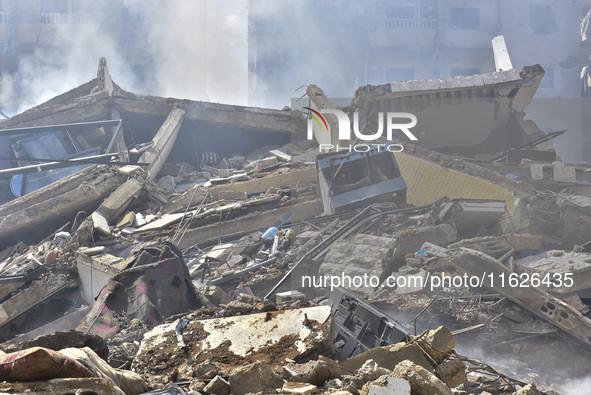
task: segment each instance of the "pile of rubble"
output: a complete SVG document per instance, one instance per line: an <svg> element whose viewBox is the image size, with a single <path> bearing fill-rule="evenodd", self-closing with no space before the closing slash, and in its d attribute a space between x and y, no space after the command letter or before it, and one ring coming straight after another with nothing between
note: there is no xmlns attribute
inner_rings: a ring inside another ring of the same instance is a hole
<svg viewBox="0 0 591 395"><path fill-rule="evenodd" d="M95 80L0 123L1 143L10 145L17 167L0 170L3 204L0 209L0 393L75 394L209 393L214 394L277 393L392 394L564 394L570 384L591 374L588 362L591 337L589 298L591 267L591 196L587 196L591 165L540 162L525 158L518 163L468 159L412 144L394 155L382 139L366 151L318 153L318 145L335 141L305 140L306 120L299 111L258 109L135 95L113 84L103 59ZM473 152L493 156L516 147L496 145L509 134L541 145L539 130L524 122L521 106L500 93L485 105L507 104L506 129L495 129ZM371 128L384 101L403 101L418 91L424 101L442 89L416 81L407 86L396 84L359 91L348 110L359 110L362 97L367 99L366 126ZM456 81L454 88L458 101L467 90L500 89L511 80L527 98L536 92L520 82L541 80L540 68L501 73L482 82ZM310 109L330 109L331 104L318 87L309 86ZM574 362L567 369L556 369L558 358ZM42 144L49 146L44 158L38 157Z"/></svg>

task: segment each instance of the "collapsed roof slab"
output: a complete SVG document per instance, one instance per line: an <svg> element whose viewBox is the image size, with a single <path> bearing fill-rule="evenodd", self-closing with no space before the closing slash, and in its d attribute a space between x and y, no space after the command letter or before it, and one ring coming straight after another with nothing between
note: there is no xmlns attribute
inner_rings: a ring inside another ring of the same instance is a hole
<svg viewBox="0 0 591 395"><path fill-rule="evenodd" d="M50 101L9 118L0 121L0 129L6 129L20 127L44 126L66 124L100 120L108 118L109 110L108 93L104 91L100 91L62 103L48 105Z"/></svg>
<svg viewBox="0 0 591 395"><path fill-rule="evenodd" d="M305 137L306 123L300 111L267 109L224 104L148 96L144 96L122 91L115 91L113 95L114 107L123 114L128 113L144 115L167 117L175 106L184 108L186 112L185 119L189 121L201 121L222 124L226 124L258 129L274 133L290 134L295 133Z"/></svg>
<svg viewBox="0 0 591 395"><path fill-rule="evenodd" d="M544 74L542 67L538 65L523 67L521 72L513 69L469 76L460 76L451 78L409 81L401 81L375 86L362 87L358 89L351 103L350 112L360 111L362 117L369 119L368 126L369 130L377 130L377 116L379 112L410 112L418 118L418 124L413 129L421 145L433 149L448 147L474 147L484 142L493 134L504 134L507 138L493 139L489 145L495 143L494 151L499 152L505 148L505 141L522 141L511 136L514 134L537 133L538 127L534 131L514 127L516 118L523 118L523 110L531 102ZM408 141L404 135L400 134L401 139ZM533 137L525 136L529 142Z"/></svg>

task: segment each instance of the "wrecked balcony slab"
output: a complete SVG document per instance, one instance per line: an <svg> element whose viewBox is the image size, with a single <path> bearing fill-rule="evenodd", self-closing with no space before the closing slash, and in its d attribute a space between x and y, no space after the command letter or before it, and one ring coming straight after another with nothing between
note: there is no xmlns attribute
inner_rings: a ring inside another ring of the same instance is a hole
<svg viewBox="0 0 591 395"><path fill-rule="evenodd" d="M167 374L175 369L186 370L189 359L195 365L205 361L223 363L229 365L241 365L248 362L263 361L274 367L281 367L287 358L300 363L319 355L330 355L332 351L332 328L331 309L327 306L315 307L196 321L190 321L182 331L180 336L176 334L178 322L158 326L144 335L137 355L132 365L137 372L144 375ZM178 344L181 337L185 346Z"/></svg>
<svg viewBox="0 0 591 395"><path fill-rule="evenodd" d="M109 104L108 100L109 96L106 91L99 91L94 93L90 93L84 96L73 99L63 103L61 97L57 102L50 101L7 119L0 121L0 128L7 128L66 124L70 123L92 121L105 118L109 113Z"/></svg>

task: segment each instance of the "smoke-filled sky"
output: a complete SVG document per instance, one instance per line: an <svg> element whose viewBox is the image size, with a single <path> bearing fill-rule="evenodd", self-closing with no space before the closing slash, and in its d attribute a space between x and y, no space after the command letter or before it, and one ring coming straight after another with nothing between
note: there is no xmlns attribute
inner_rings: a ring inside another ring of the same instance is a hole
<svg viewBox="0 0 591 395"><path fill-rule="evenodd" d="M39 41L50 40L62 44L63 48L55 52L54 45L39 45L33 54L21 58L17 78L22 82L20 94L28 99L19 105L19 112L40 103L90 80L95 76L99 58L106 57L110 72L114 81L125 89L133 92L153 95L238 104L246 104L247 70L247 0L206 1L202 0L106 0L92 5L94 13L87 24L47 25L47 31L43 25L39 34ZM48 32L57 29L57 38Z"/></svg>

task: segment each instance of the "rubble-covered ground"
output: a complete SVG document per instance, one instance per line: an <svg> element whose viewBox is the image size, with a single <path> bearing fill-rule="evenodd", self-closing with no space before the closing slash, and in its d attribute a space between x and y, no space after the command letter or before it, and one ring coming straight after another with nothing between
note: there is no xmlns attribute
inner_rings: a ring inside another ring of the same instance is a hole
<svg viewBox="0 0 591 395"><path fill-rule="evenodd" d="M78 148L109 146L107 162L93 163L0 205L0 392L40 394L137 394L167 389L167 393L418 394L582 394L591 371L590 353L591 197L586 197L590 164L541 163L525 159L519 164L467 159L409 144L403 153L343 157L344 181L339 185L335 166L324 172L317 142L289 137L306 122L296 111L253 109L135 95L103 82L111 79L102 61L94 93L78 88L0 124L16 141L32 132L16 128L69 123ZM248 150L206 150L190 153L196 125L224 134L230 126L256 141ZM398 188L378 197L366 179L373 177ZM336 197L370 188L343 203ZM369 177L356 178L359 169L367 169ZM366 164L346 167L356 159ZM98 127L97 117L110 120Z"/></svg>

